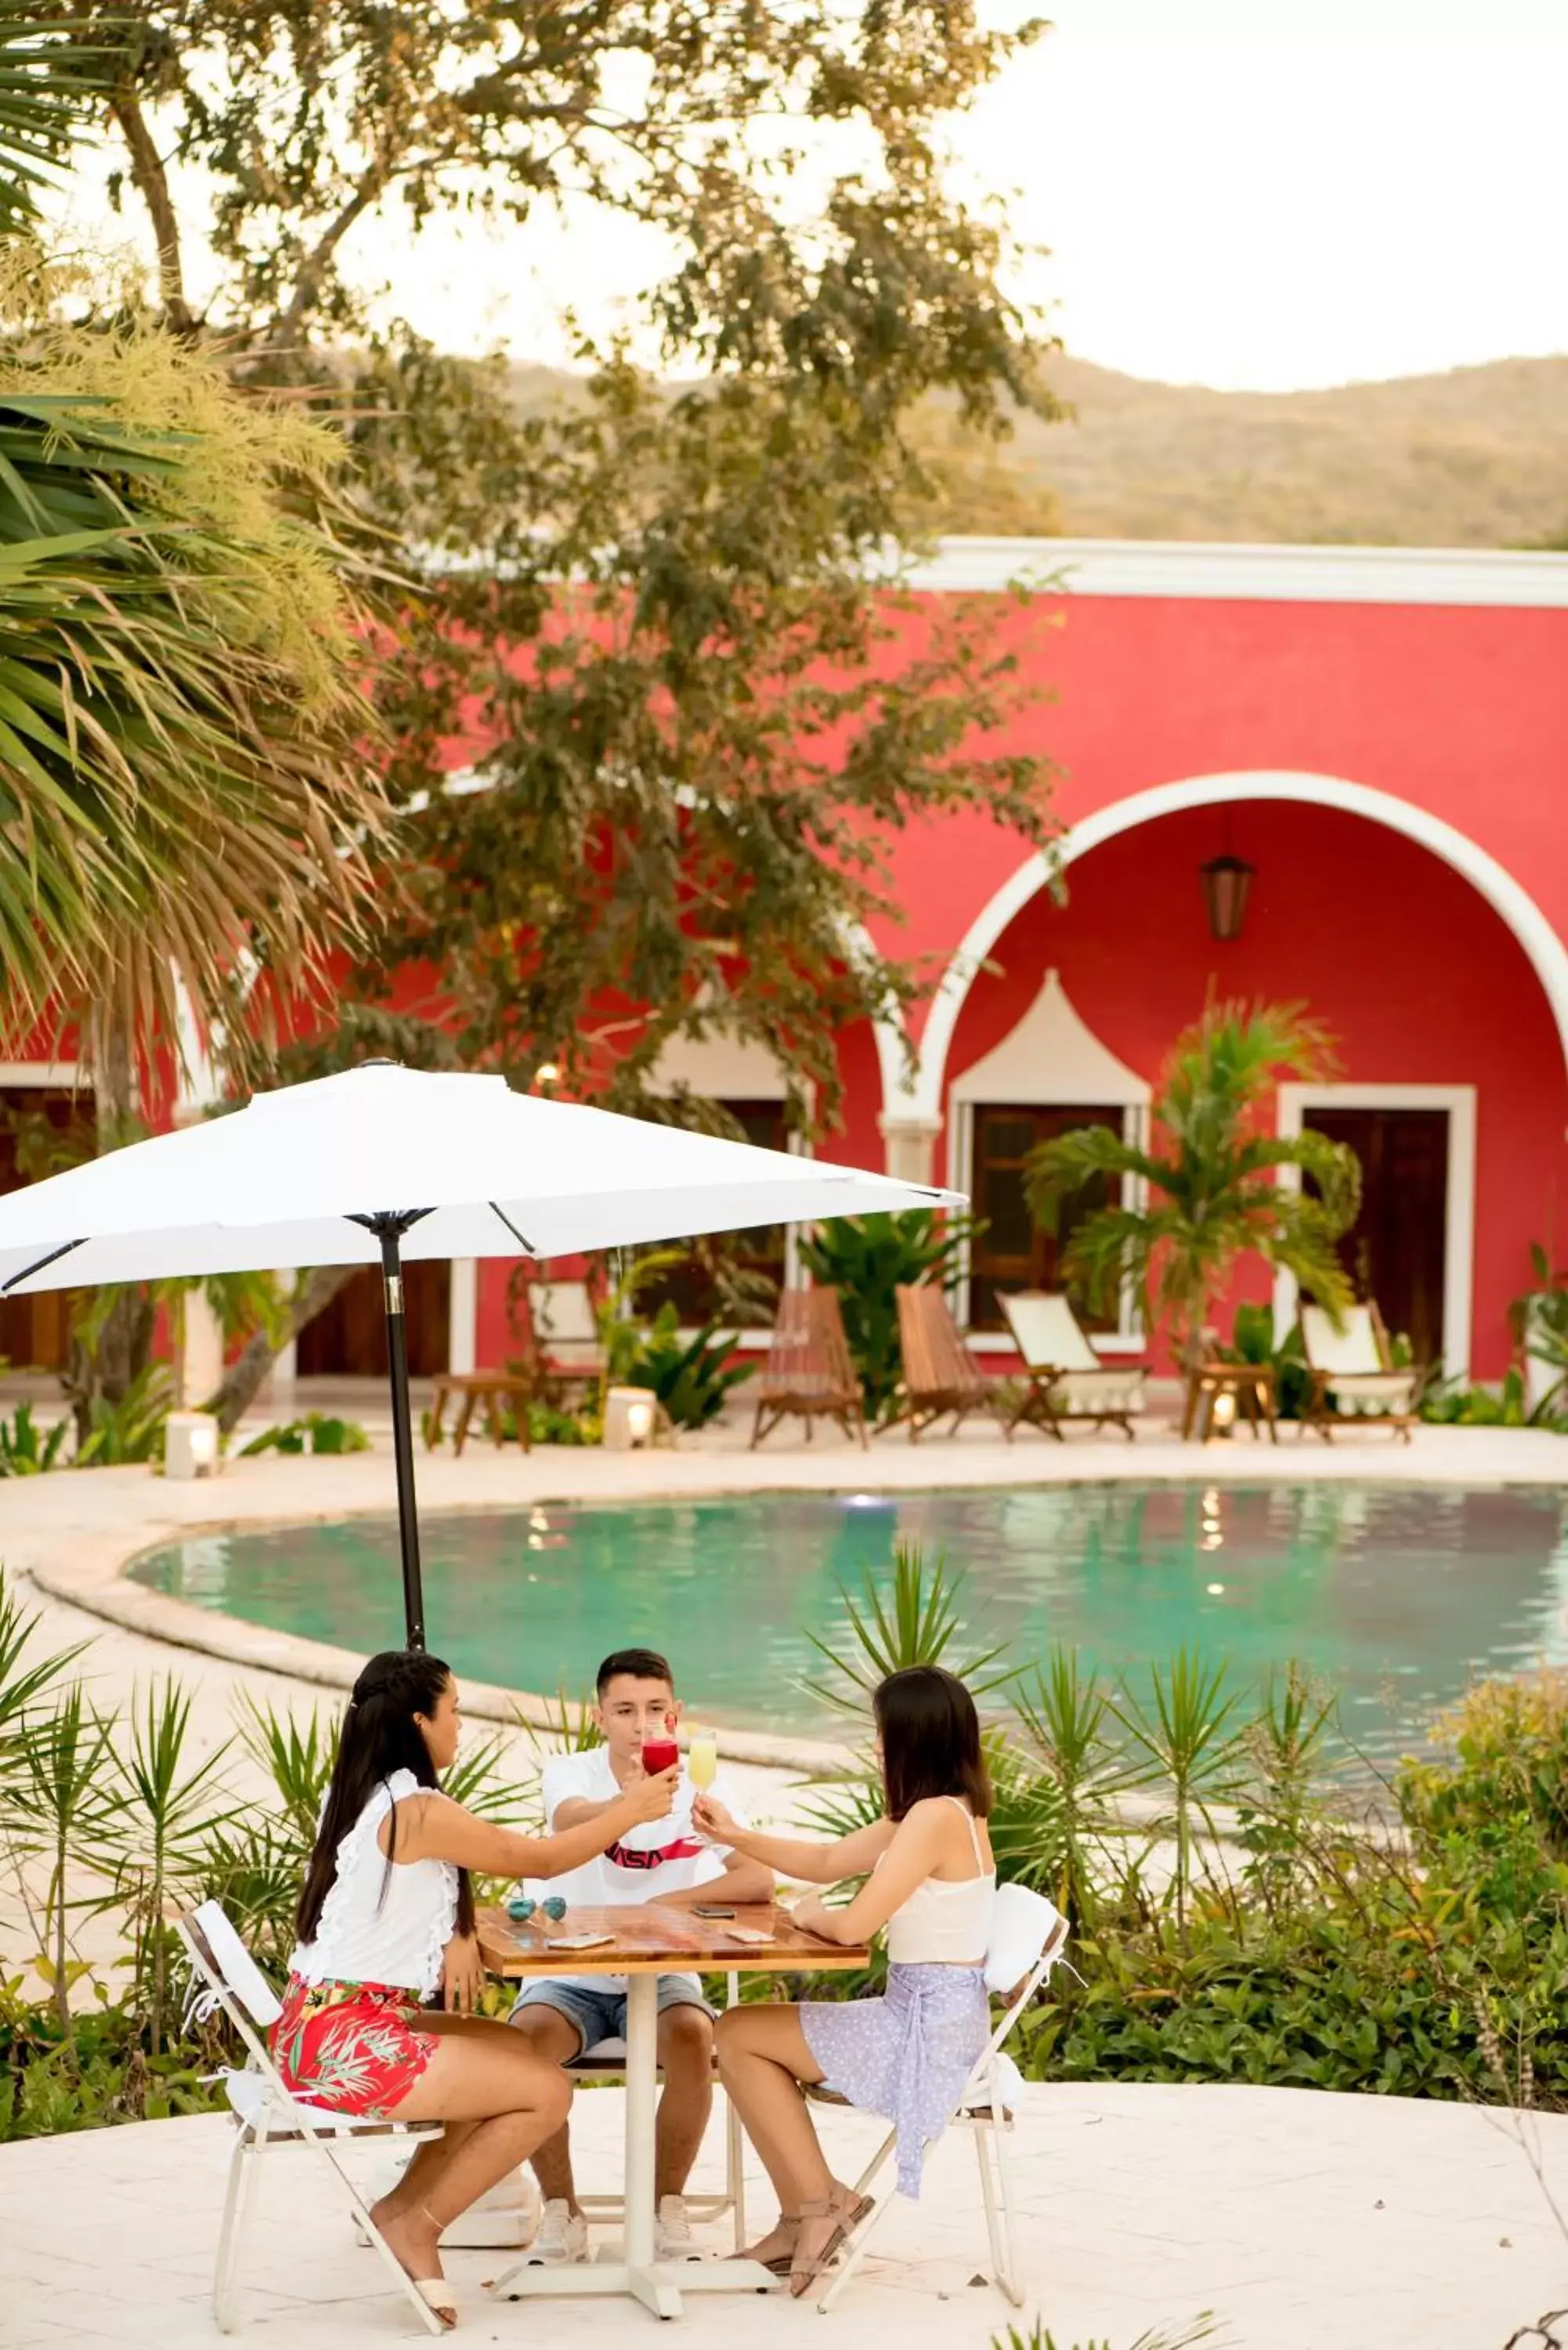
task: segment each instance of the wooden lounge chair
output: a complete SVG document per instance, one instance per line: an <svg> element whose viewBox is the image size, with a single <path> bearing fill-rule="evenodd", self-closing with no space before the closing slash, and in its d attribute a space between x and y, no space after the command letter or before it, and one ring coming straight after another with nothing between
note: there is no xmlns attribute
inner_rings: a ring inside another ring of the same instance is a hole
<svg viewBox="0 0 1568 2350"><path fill-rule="evenodd" d="M983 1373L957 1328L944 1291L935 1284L897 1287L897 1299L903 1367L904 1406L898 1417L909 1422L911 1442L944 1415L952 1414L951 1434L972 1411L990 1411L1001 1417L1004 1408L996 1383Z"/></svg>
<svg viewBox="0 0 1568 2350"><path fill-rule="evenodd" d="M1006 1426L1009 1440L1020 1425L1033 1425L1064 1441L1064 1424L1070 1421L1120 1427L1129 1440L1136 1439L1132 1417L1144 1411L1144 1367L1106 1365L1099 1358L1064 1293L1037 1291L1004 1295L1000 1301L1023 1360L1028 1384Z"/></svg>
<svg viewBox="0 0 1568 2350"><path fill-rule="evenodd" d="M788 1416L804 1419L808 1441L816 1418L828 1419L867 1447L860 1384L848 1349L837 1292L830 1287L783 1290L768 1355L759 1381L752 1448Z"/></svg>
<svg viewBox="0 0 1568 2350"><path fill-rule="evenodd" d="M1422 1367L1394 1367L1386 1331L1375 1302L1349 1307L1338 1330L1325 1307L1303 1304L1300 1315L1303 1347L1311 1378L1311 1389L1303 1418L1303 1435L1311 1426L1331 1441L1335 1423L1356 1419L1385 1420L1406 1443L1419 1417L1417 1403L1427 1376Z"/></svg>

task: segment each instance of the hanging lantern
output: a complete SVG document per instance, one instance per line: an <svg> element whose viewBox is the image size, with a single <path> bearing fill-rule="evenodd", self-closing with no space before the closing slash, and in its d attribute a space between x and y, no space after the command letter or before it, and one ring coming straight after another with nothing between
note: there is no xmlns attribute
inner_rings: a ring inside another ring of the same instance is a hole
<svg viewBox="0 0 1568 2350"><path fill-rule="evenodd" d="M1244 860L1225 853L1208 861L1199 869L1211 936L1218 941L1233 941L1241 936L1254 868Z"/></svg>

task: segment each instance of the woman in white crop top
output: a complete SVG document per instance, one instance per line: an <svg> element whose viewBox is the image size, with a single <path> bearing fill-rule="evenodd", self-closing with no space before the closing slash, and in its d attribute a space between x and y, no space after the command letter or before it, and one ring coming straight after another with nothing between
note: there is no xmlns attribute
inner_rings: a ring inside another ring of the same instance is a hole
<svg viewBox="0 0 1568 2350"><path fill-rule="evenodd" d="M448 1667L422 1652L387 1652L369 1660L353 1687L299 1906L297 1942L272 2049L289 2092L308 2103L369 2117L443 2121L443 2137L421 2141L398 2189L372 2211L380 2232L444 2324L455 2323L455 2303L441 2274L438 2248L441 2230L563 2125L572 2093L566 2075L504 2024L471 2012L481 1981L470 1870L503 1877L552 1877L585 1865L629 1831L670 1811L679 1771L639 1781L589 1822L545 1838L524 1836L481 1820L439 1792L438 1776L455 1760L461 1726L458 1692ZM446 2012L422 2004L441 1992Z"/></svg>
<svg viewBox="0 0 1568 2350"><path fill-rule="evenodd" d="M826 1887L858 1876L866 1880L846 1907L830 1908L815 1893L795 1906L794 1920L826 1939L860 1944L886 1927L889 1964L886 1995L865 2001L739 2007L720 2017L716 2043L724 2082L779 2194L780 2223L750 2254L790 2280L796 2296L806 2292L868 2204L829 2174L800 2086L826 2083L853 2105L884 2115L897 2125L899 2189L918 2198L926 2147L950 2116L987 2041L991 2022L983 1972L997 1882L985 1824L992 1804L976 1711L965 1686L940 1667L916 1667L888 1676L874 1699L887 1812L874 1825L827 1845L775 1837L742 1827L708 1799L695 1808L699 1825L732 1848L794 1877Z"/></svg>

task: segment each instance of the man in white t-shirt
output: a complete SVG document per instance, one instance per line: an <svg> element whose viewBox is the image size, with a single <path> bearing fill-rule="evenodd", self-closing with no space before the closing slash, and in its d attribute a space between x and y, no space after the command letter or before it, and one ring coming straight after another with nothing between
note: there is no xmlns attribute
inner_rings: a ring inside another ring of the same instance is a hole
<svg viewBox="0 0 1568 2350"><path fill-rule="evenodd" d="M634 1832L598 1858L541 1888L581 1906L655 1904L685 1910L704 1899L732 1905L773 1900L775 1880L767 1866L698 1839L692 1825L693 1789L683 1778L670 1814ZM553 1756L544 1766L542 1786L546 1831L555 1835L596 1817L642 1773L643 1740L673 1734L681 1714L669 1662L651 1649L629 1648L607 1657L597 1674L595 1719L605 1742L588 1751ZM703 2137L712 2101L713 2020L695 1974L671 1973L659 1978L659 2057L665 2083L657 2116L656 2178L659 2258L699 2259L684 2206L683 2190ZM516 2001L510 2019L552 2063L566 2064L606 2039L625 2038L626 1978L602 1976L531 1980ZM576 2197L566 2125L532 2157L545 2206L540 2229L526 2259L532 2264L553 2266L588 2258L587 2224ZM732 1817L749 1825L722 1770L712 1791Z"/></svg>

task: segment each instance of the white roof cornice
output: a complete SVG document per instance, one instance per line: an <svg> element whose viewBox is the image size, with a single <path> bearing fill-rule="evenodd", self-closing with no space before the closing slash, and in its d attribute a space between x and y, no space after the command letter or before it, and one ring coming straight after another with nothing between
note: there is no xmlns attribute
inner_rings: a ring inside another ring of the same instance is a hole
<svg viewBox="0 0 1568 2350"><path fill-rule="evenodd" d="M912 567L908 583L920 591L1000 590L1017 581L1078 596L1568 608L1568 555L1489 550L998 537L950 537L941 540L933 557Z"/></svg>

